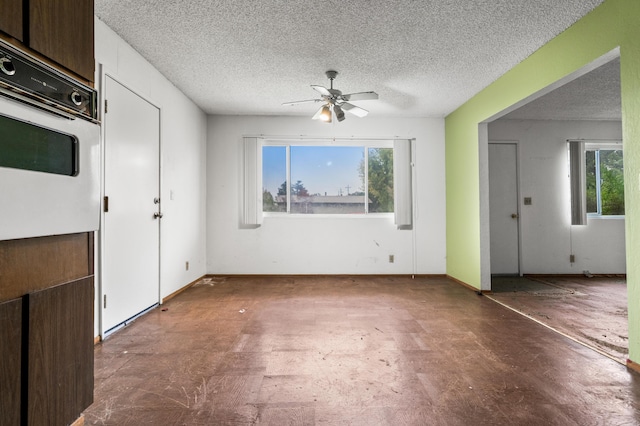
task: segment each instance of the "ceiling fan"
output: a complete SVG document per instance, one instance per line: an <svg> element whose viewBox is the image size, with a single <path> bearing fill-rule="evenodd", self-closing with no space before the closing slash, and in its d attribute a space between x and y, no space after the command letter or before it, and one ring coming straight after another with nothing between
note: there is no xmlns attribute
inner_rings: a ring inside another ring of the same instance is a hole
<svg viewBox="0 0 640 426"><path fill-rule="evenodd" d="M330 70L325 73L330 82L330 89L315 84L310 86L321 95L321 99L313 99L283 103L283 105L288 105L292 106L304 103L311 103L322 102L324 103L312 118L331 123L332 119L332 115L335 114L337 120L341 123L345 118L344 110L359 117L363 117L367 115L368 111L350 103L349 101L372 100L378 99L378 94L372 91L344 94L339 90L333 88L333 80L337 77L338 71Z"/></svg>

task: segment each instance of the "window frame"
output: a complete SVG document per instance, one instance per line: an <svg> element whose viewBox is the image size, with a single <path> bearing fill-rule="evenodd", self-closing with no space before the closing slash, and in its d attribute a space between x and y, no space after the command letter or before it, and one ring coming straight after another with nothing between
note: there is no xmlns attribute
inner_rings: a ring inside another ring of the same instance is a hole
<svg viewBox="0 0 640 426"><path fill-rule="evenodd" d="M259 207L262 213L263 217L276 217L281 218L285 217L300 218L394 218L396 208L394 204L394 211L390 212L369 212L369 206L367 202L369 192L368 183L368 157L370 148L388 148L394 150L395 157L394 143L394 139L306 139L302 138L288 139L275 138L273 139L261 139L259 143L258 149L260 153L259 170L258 175L261 181ZM365 180L364 184L365 200L363 213L318 213L308 214L291 212L291 148L296 146L305 147L310 147L315 146L320 147L324 146L331 147L362 147L364 151L364 166ZM286 180L289 184L287 186L287 204L286 211L282 212L271 212L263 210L263 202L262 198L263 190L262 182L263 176L263 160L262 158L263 148L270 146L284 146L286 151ZM394 200L396 195L394 187ZM394 181L395 179L395 169L394 171Z"/></svg>
<svg viewBox="0 0 640 426"><path fill-rule="evenodd" d="M585 157L585 169L584 173L585 177L585 189L586 187L586 176L587 172L586 167L586 153L593 150L595 154L596 193L597 212L587 212L586 214L589 219L624 219L626 215L606 215L602 214L601 180L600 175L599 159L601 150L608 151L623 151L623 165L624 163L624 154L623 145L621 140L615 140L613 141L603 141L593 142L585 141L584 147ZM586 195L586 188L585 190L585 197Z"/></svg>

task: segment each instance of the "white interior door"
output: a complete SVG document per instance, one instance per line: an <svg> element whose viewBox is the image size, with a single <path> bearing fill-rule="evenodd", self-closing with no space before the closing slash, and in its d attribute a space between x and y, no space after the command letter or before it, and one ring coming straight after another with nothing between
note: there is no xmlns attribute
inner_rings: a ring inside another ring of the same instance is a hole
<svg viewBox="0 0 640 426"><path fill-rule="evenodd" d="M105 164L104 193L108 200L102 228L102 332L107 331L159 302L159 219L153 215L159 211L159 170L160 116L159 109L108 76L105 76L105 98L108 103L108 109L104 116L105 135L104 140Z"/></svg>
<svg viewBox="0 0 640 426"><path fill-rule="evenodd" d="M519 229L517 159L517 145L513 143L489 143L488 147L489 153L489 190L490 212L490 242L491 274L519 274Z"/></svg>

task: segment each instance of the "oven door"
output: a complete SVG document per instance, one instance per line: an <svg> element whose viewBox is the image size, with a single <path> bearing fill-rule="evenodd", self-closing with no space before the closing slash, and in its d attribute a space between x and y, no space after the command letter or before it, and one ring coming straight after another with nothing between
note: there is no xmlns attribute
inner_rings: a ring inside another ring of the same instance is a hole
<svg viewBox="0 0 640 426"><path fill-rule="evenodd" d="M97 230L99 225L100 194L99 189L99 125L86 120L65 118L4 97L0 97L0 240L83 232Z"/></svg>

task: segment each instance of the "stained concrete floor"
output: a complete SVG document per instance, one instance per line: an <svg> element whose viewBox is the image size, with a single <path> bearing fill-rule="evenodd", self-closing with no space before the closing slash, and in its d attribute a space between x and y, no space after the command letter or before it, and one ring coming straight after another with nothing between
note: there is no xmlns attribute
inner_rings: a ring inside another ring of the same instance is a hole
<svg viewBox="0 0 640 426"><path fill-rule="evenodd" d="M104 425L496 425L559 425L640 424L640 375L613 361L445 278L363 277L282 277L250 278L234 277L197 285L115 333L95 348L95 403L85 411L86 424Z"/></svg>
<svg viewBox="0 0 640 426"><path fill-rule="evenodd" d="M492 277L492 298L548 326L625 364L628 356L628 328L626 279L620 275L587 276L570 276Z"/></svg>

